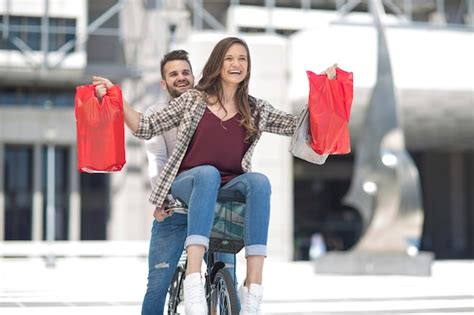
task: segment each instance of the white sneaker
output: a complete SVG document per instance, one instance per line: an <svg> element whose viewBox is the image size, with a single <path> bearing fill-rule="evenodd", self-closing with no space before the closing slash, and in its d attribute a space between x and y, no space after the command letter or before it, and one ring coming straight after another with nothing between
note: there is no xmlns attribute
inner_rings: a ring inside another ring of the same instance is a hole
<svg viewBox="0 0 474 315"><path fill-rule="evenodd" d="M260 285L252 283L249 288L245 287L243 283L239 289L239 294L241 306L240 315L260 315L260 305L262 300L263 294L263 287Z"/></svg>
<svg viewBox="0 0 474 315"><path fill-rule="evenodd" d="M184 296L185 314L190 315L207 315L208 311L207 304L205 296L204 285L202 281L200 273L198 272L186 275L184 282Z"/></svg>

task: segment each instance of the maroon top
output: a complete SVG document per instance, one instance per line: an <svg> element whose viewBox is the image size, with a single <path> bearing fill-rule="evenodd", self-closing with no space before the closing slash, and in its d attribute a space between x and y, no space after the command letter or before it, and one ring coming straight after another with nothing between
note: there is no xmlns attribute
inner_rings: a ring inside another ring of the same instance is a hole
<svg viewBox="0 0 474 315"><path fill-rule="evenodd" d="M179 169L178 174L182 172L201 165L211 165L215 167L219 170L221 177L221 184L225 184L235 177L243 173L241 163L244 155L250 146L250 143L245 143L246 131L244 127L240 125L240 120L241 116L239 112L231 118L225 121L222 121L206 107L203 117L198 124Z"/></svg>

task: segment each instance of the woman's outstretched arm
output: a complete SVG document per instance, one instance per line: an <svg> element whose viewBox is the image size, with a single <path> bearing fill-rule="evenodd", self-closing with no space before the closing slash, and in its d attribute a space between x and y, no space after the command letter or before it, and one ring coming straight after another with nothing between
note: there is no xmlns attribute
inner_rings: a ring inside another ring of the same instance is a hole
<svg viewBox="0 0 474 315"><path fill-rule="evenodd" d="M280 110L273 107L272 105L265 101L263 101L263 106L268 113L267 124L263 127L263 131L288 136L292 136L296 129L298 123L299 117L289 113ZM336 79L336 72L337 64L333 64L320 74L326 74L327 78L331 80Z"/></svg>

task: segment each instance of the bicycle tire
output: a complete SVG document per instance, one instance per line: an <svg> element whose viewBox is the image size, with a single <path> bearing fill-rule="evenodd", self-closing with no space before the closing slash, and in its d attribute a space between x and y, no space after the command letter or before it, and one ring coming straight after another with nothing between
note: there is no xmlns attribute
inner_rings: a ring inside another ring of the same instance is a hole
<svg viewBox="0 0 474 315"><path fill-rule="evenodd" d="M178 309L179 304L183 301L183 283L185 271L181 266L178 266L175 271L172 278L168 292L168 315L175 315L179 314Z"/></svg>
<svg viewBox="0 0 474 315"><path fill-rule="evenodd" d="M209 312L210 314L221 315L239 315L237 293L231 276L229 272L224 269L219 269L216 274L213 281L212 290L210 297L211 300Z"/></svg>

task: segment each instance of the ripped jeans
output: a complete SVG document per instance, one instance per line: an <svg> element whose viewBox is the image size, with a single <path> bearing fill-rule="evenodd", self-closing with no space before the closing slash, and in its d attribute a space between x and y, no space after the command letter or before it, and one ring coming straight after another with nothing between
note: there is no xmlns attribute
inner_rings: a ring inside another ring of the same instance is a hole
<svg viewBox="0 0 474 315"><path fill-rule="evenodd" d="M152 227L148 260L149 267L147 288L142 306L141 315L163 314L166 297L171 280L178 263L184 247L184 243L187 236L187 215L175 213L161 222L154 220ZM235 256L231 254L218 253L218 259L225 263L227 269L233 277L236 288L237 288L234 265L235 265Z"/></svg>
<svg viewBox="0 0 474 315"><path fill-rule="evenodd" d="M172 184L171 192L174 197L183 200L188 206L188 215L176 213L161 222L154 221L150 243L148 284L142 308L142 315L157 314L162 314L167 291L184 246L193 245L204 245L207 249L209 242L209 237L212 226L217 193L220 188L220 174L214 166L203 165L186 171L178 175ZM268 232L271 188L267 177L259 173L250 173L240 175L224 185L224 189L240 191L246 199L244 239L246 256L261 255L266 256L266 248ZM218 259L226 264L227 269L233 277L236 289L237 283L235 275L235 255L220 253Z"/></svg>

